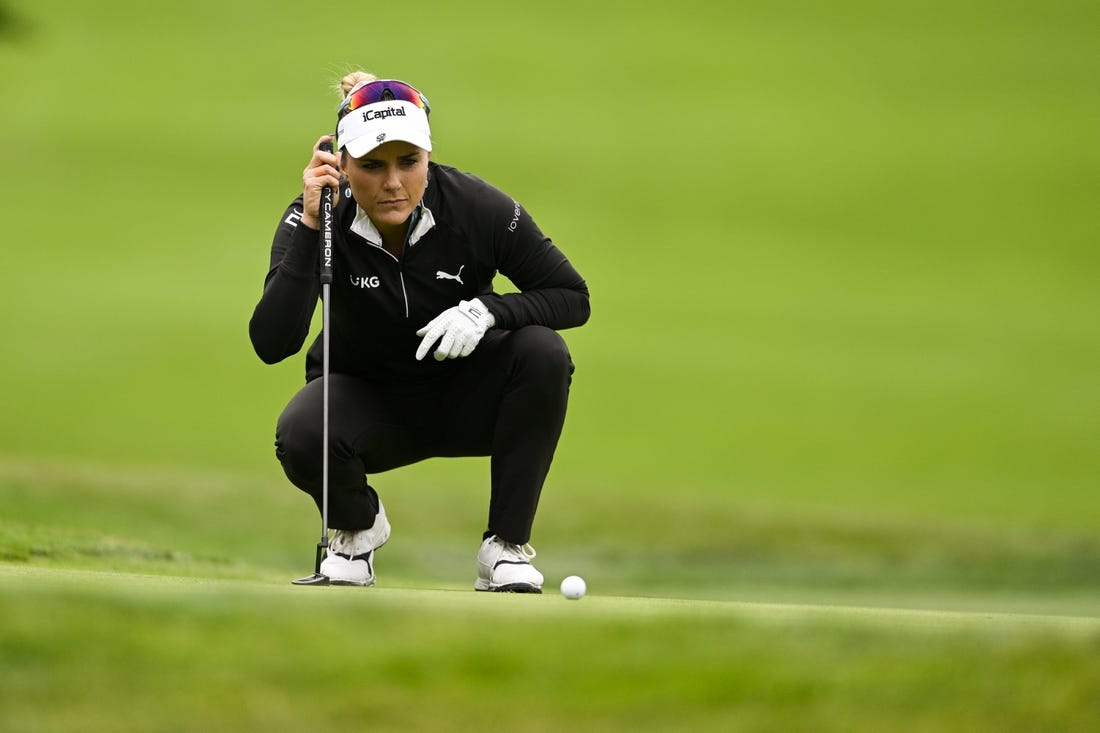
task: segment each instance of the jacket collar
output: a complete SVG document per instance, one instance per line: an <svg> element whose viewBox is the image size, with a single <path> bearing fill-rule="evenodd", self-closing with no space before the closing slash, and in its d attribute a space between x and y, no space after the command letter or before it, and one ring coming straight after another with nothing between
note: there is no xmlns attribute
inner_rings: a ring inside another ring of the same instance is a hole
<svg viewBox="0 0 1100 733"><path fill-rule="evenodd" d="M421 201L411 215L412 223L407 241L409 246L415 245L423 236L435 226L435 221L432 212ZM376 246L382 246L382 236L366 213L357 204L355 217L351 225L351 231Z"/></svg>

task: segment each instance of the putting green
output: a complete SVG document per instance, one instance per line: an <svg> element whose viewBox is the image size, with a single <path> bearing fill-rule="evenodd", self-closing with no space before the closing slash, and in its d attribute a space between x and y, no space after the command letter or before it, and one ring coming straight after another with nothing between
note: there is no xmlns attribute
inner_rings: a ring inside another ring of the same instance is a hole
<svg viewBox="0 0 1100 733"><path fill-rule="evenodd" d="M797 603L770 603L589 595L578 601L567 600L548 585L543 596L477 593L465 588L432 589L408 587L375 587L367 589L339 587L304 588L266 582L32 567L0 564L0 587L17 590L20 598L54 594L142 598L152 604L189 597L194 602L260 602L295 608L332 605L348 609L363 607L437 615L528 615L598 620L703 618L754 623L839 623L910 630L979 631L1006 633L1048 632L1091 635L1100 634L1100 618L1042 614L943 611Z"/></svg>

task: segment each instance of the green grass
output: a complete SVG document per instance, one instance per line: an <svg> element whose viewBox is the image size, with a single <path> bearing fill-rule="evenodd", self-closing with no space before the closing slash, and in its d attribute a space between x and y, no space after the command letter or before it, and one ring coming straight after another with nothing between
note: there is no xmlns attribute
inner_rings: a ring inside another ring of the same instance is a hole
<svg viewBox="0 0 1100 733"><path fill-rule="evenodd" d="M777 511L743 503L683 502L680 497L655 498L631 511L629 530L601 531L606 516L615 513L613 498L593 497L585 514L553 512L542 522L539 565L554 584L567 574L580 573L605 594L709 599L864 604L910 608L1019 611L1100 616L1100 539L1088 533L1037 531L943 520L928 522L876 514ZM262 489L241 475L143 469L129 471L84 464L37 464L0 461L4 514L0 521L0 560L47 568L79 567L155 574L284 580L308 571L319 527L301 516L309 500L276 484L266 488L263 530L247 520ZM396 523L393 537L378 559L382 579L428 587L470 588L482 506L471 491L429 491L395 475L394 492L386 507ZM660 537L654 542L630 541L634 537Z"/></svg>
<svg viewBox="0 0 1100 733"><path fill-rule="evenodd" d="M3 611L0 723L10 730L231 730L261 726L275 730L344 726L386 730L463 730L502 726L517 730L681 730L952 731L1020 729L1088 730L1100 714L1100 622L1093 618L975 614L590 596L576 603L555 595L524 597L398 588L308 589L251 581L220 581L109 573L0 568L0 607Z"/></svg>
<svg viewBox="0 0 1100 733"><path fill-rule="evenodd" d="M1097 201L1100 197L1100 7L1094 2L765 2L599 3L349 6L327 15L285 1L197 0L178 6L7 0L0 6L0 187L5 232L0 254L0 386L0 730L290 729L316 724L410 730L505 725L527 730L1097 730L1096 618L1100 618L1100 305ZM485 460L433 461L374 478L394 522L394 537L379 557L380 587L364 592L299 593L286 580L310 571L318 527L310 500L287 485L270 445L276 416L302 380L302 358L267 368L251 353L245 326L261 289L271 234L316 137L332 127L332 81L358 66L413 81L432 98L436 159L482 175L520 200L590 282L593 321L565 334L577 365L566 429L542 500L534 541L550 585L575 572L590 582L586 600L485 598L468 591L487 498ZM490 702L508 689L521 715Z"/></svg>

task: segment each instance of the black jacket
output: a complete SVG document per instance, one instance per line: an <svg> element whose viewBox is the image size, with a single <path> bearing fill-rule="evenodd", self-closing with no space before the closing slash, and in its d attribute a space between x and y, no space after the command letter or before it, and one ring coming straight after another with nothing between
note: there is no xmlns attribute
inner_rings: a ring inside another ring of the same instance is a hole
<svg viewBox="0 0 1100 733"><path fill-rule="evenodd" d="M563 254L543 233L523 208L510 197L475 176L429 162L429 180L417 221L400 259L351 229L358 209L346 187L334 212L330 342L331 371L378 381L435 379L454 366L454 360L436 361L430 354L418 362L414 356L421 339L415 332L445 310L464 300L479 297L496 319L496 328L513 329L527 325L543 325L557 330L585 324L590 313L587 285ZM264 291L250 322L250 337L257 353L266 363L276 363L298 352L304 344L321 289L319 281L319 232L300 224L303 199L300 195L287 209L275 233ZM321 375L321 340L319 335L307 354L307 380ZM493 292L493 278L499 271L521 292L500 294Z"/></svg>

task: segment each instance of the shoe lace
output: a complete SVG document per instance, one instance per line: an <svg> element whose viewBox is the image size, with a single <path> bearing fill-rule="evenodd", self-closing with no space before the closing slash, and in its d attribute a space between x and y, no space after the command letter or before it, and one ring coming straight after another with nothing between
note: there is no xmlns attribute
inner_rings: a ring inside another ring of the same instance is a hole
<svg viewBox="0 0 1100 733"><path fill-rule="evenodd" d="M504 552L514 556L522 560L529 562L537 556L535 549L528 543L521 545L504 541L497 538L497 540L502 546Z"/></svg>
<svg viewBox="0 0 1100 733"><path fill-rule="evenodd" d="M350 556L354 556L369 551L370 547L365 547L363 542L360 541L361 531L353 530L335 530L329 544L330 550L339 553Z"/></svg>
<svg viewBox="0 0 1100 733"><path fill-rule="evenodd" d="M344 530L334 530L329 541L329 548L333 553L343 551L346 545L351 540L350 533Z"/></svg>

